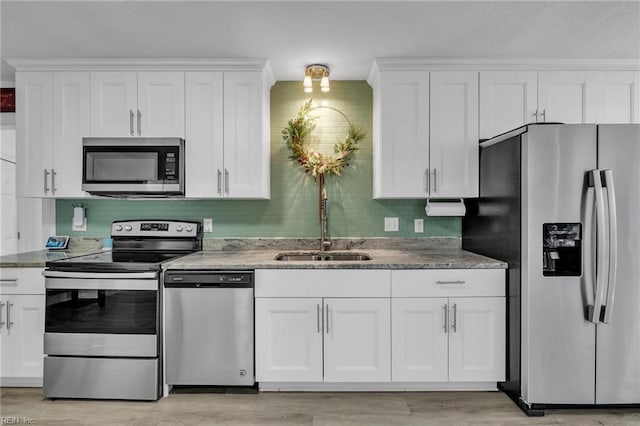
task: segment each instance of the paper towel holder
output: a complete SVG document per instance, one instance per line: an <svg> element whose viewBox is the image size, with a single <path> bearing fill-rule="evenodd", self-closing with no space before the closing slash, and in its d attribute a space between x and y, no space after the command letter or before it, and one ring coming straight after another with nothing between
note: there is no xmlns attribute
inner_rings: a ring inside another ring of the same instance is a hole
<svg viewBox="0 0 640 426"><path fill-rule="evenodd" d="M466 208L464 204L464 199L460 198L455 199L426 199L425 212L427 216L464 216L466 213Z"/></svg>
<svg viewBox="0 0 640 426"><path fill-rule="evenodd" d="M72 231L86 231L87 227L87 222L85 214L85 207L81 206L73 206Z"/></svg>

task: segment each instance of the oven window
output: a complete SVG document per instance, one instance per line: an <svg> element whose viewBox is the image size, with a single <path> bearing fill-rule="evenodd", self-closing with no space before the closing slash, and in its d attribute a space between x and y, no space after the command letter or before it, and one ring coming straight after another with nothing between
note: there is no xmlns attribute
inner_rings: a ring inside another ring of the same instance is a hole
<svg viewBox="0 0 640 426"><path fill-rule="evenodd" d="M158 161L159 153L152 151L135 152L131 151L91 151L86 153L85 163L86 169L85 178L87 182L141 182L150 183L159 181L158 170Z"/></svg>
<svg viewBox="0 0 640 426"><path fill-rule="evenodd" d="M60 333L141 334L156 334L158 292L150 290L101 290L54 289L46 291L45 332Z"/></svg>

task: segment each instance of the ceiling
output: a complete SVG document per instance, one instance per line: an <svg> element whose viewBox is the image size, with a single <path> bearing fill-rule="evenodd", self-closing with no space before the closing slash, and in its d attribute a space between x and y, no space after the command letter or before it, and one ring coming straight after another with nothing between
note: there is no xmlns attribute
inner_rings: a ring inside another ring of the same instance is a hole
<svg viewBox="0 0 640 426"><path fill-rule="evenodd" d="M365 79L375 57L418 57L514 59L522 58L601 59L640 59L640 1L514 1L338 1L223 1L211 0L189 1L99 1L95 0L65 1L0 0L2 65L1 81L14 81L14 71L3 59L12 58L268 58L277 80L302 79L304 66L311 63L325 63L331 68L331 78L340 80Z"/></svg>

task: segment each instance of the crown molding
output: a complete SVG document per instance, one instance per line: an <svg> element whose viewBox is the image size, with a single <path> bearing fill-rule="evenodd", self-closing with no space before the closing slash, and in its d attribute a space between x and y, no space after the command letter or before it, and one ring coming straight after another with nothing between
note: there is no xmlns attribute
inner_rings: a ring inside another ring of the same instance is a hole
<svg viewBox="0 0 640 426"><path fill-rule="evenodd" d="M119 58L33 58L10 58L5 61L17 71L139 71L263 71L267 68L272 76L267 59L231 58L199 59L168 58L154 59L156 58L141 59Z"/></svg>
<svg viewBox="0 0 640 426"><path fill-rule="evenodd" d="M403 71L413 70L417 71L446 70L472 70L476 71L491 70L517 70L540 71L550 70L559 71L565 70L582 71L601 71L624 70L635 71L640 69L640 58L606 59L565 59L531 58L510 59L498 58L376 58L372 66L382 71ZM370 78L374 75L374 71L370 71Z"/></svg>

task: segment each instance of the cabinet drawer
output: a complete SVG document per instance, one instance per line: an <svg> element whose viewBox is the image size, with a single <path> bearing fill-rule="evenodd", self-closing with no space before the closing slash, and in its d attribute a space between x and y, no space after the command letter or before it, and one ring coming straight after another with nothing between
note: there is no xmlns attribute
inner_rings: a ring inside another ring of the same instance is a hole
<svg viewBox="0 0 640 426"><path fill-rule="evenodd" d="M271 270L255 270L255 297L390 297L390 270L344 270L296 269L284 270L275 269Z"/></svg>
<svg viewBox="0 0 640 426"><path fill-rule="evenodd" d="M505 269L446 269L444 270L391 270L391 291L392 297L455 297L492 296L497 297L505 295Z"/></svg>
<svg viewBox="0 0 640 426"><path fill-rule="evenodd" d="M0 294L8 295L11 294L45 294L44 283L44 278L42 274L43 270L42 268L21 268L0 268Z"/></svg>

